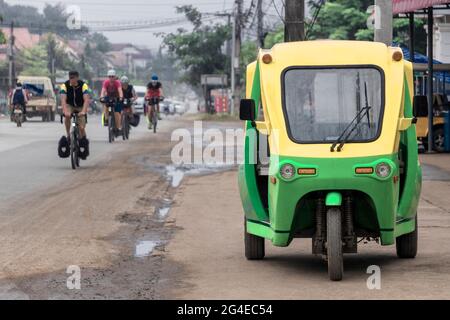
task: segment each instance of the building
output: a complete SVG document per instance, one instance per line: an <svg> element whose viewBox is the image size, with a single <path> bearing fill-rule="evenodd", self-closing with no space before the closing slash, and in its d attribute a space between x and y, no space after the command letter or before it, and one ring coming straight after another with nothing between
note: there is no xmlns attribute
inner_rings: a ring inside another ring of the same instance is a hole
<svg viewBox="0 0 450 320"><path fill-rule="evenodd" d="M143 47L137 46L127 43L115 43L117 44L112 44L112 48L108 55L113 65L121 69L127 70L128 74L136 75L138 69L143 69L147 68L151 60L152 56L151 51L148 49Z"/></svg>
<svg viewBox="0 0 450 320"><path fill-rule="evenodd" d="M41 39L41 35L30 33L29 28L14 28L15 44L15 48L14 46L15 51L19 51L25 49L31 48L39 43ZM8 44L7 43L0 45L0 61L6 61L7 57ZM11 34L10 28L0 28L4 35L8 43Z"/></svg>

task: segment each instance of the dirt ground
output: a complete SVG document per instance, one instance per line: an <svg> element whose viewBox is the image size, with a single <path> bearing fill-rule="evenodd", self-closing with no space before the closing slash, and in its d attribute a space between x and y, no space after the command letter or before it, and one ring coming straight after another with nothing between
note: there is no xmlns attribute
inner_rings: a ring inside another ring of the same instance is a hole
<svg viewBox="0 0 450 320"><path fill-rule="evenodd" d="M98 164L93 166L82 166L70 179L41 193L33 194L12 205L1 214L3 218L0 222L0 298L7 299L154 299L162 298L157 288L163 274L161 267L163 244L170 239L174 229L169 220L159 216L159 209L171 203L174 193L166 176L162 174L169 159L171 146L168 129L147 139L129 141L130 146L123 151L110 154ZM68 266L79 266L81 270L81 290L67 290L66 281L70 274L66 273ZM150 256L136 257L137 244L144 241L154 242L155 248ZM174 121L172 126L181 125Z"/></svg>
<svg viewBox="0 0 450 320"><path fill-rule="evenodd" d="M419 213L419 253L415 260L401 260L396 257L395 246L383 247L375 243L359 245L359 254L345 256L345 270L344 281L332 282L328 280L326 263L320 257L311 255L311 239L295 239L288 248L276 248L266 241L266 258L261 261L246 261L243 250L243 213L238 193L237 170L204 177L190 177L183 185L175 199L179 205L170 215L181 228L167 247L167 263L181 264L183 272L178 278L178 285L165 296L190 299L450 299L450 232L449 191L450 155L427 155L422 158L425 173ZM371 264L381 267L381 289L369 290L366 283L369 276L367 269Z"/></svg>

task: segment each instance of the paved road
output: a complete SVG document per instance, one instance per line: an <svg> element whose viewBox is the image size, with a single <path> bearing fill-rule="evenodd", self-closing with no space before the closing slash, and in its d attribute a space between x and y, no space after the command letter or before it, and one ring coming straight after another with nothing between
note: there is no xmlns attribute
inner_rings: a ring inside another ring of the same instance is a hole
<svg viewBox="0 0 450 320"><path fill-rule="evenodd" d="M45 123L38 121L31 121L24 123L22 128L18 128L6 119L1 119L0 124L0 179L1 183L0 194L0 200L3 205L11 198L16 198L23 195L43 189L62 180L65 176L74 174L70 169L70 159L60 159L57 154L57 142L64 133L63 125L59 122ZM87 161L82 161L82 168L93 166L101 161L107 161L115 151L122 150L127 144L119 139L113 144L107 143L107 129L101 126L100 116L89 116L88 133L91 145L91 155ZM131 139L137 139L143 137L148 132L143 121L139 127L133 130Z"/></svg>

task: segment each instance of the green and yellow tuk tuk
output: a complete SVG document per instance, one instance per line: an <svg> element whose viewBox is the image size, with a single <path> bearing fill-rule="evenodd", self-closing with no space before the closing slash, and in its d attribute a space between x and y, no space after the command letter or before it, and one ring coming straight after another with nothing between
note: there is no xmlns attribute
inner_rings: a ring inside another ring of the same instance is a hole
<svg viewBox="0 0 450 320"><path fill-rule="evenodd" d="M261 50L256 61L247 66L247 93L240 106L240 119L246 121L245 160L239 170L239 188L245 214L245 254L248 259L262 259L265 254L265 239L270 240L274 246L288 246L294 238L312 238L312 253L326 256L330 280L341 280L343 275L343 253L357 253L357 244L359 239L378 240L383 245L395 244L399 258L415 258L417 250L417 210L421 187L421 168L419 163L412 105L413 96L412 64L404 60L401 48L388 47L381 43L348 41L307 41L277 44L270 50Z"/></svg>

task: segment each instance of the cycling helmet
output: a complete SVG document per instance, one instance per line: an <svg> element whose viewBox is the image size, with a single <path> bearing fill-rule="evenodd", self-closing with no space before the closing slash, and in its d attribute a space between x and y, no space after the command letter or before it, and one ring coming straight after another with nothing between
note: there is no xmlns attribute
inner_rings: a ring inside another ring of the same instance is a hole
<svg viewBox="0 0 450 320"><path fill-rule="evenodd" d="M151 78L151 80L156 81L158 81L158 76L155 74L153 74Z"/></svg>
<svg viewBox="0 0 450 320"><path fill-rule="evenodd" d="M107 75L108 77L115 76L116 76L116 73L114 69L112 69L108 71Z"/></svg>
<svg viewBox="0 0 450 320"><path fill-rule="evenodd" d="M126 76L122 76L120 80L122 83L127 84L129 83L129 78Z"/></svg>

